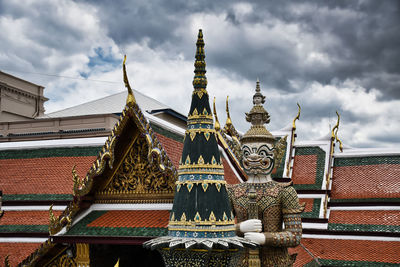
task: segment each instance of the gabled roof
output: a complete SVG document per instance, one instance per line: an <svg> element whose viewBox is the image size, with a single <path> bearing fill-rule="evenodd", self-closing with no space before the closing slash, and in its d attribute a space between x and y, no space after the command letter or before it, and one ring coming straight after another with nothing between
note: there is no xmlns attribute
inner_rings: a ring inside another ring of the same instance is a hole
<svg viewBox="0 0 400 267"><path fill-rule="evenodd" d="M84 115L105 114L119 114L124 108L127 96L127 90L122 92L118 93L95 100L61 110L45 114L42 118L50 117L54 118L59 117L82 116ZM134 92L137 103L138 103L143 111L163 110L172 108L158 101L139 92L140 91L133 90Z"/></svg>

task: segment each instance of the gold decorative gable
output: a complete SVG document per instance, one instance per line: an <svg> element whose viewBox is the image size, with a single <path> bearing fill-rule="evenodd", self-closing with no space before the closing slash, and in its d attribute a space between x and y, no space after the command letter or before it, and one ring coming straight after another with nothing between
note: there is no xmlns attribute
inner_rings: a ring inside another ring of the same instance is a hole
<svg viewBox="0 0 400 267"><path fill-rule="evenodd" d="M74 185L72 191L74 198L59 217L55 219L50 209L50 220L49 231L51 235L56 235L64 226L68 232L77 213L83 205L94 202L111 203L130 203L173 202L173 195L174 185L177 178L177 172L157 138L140 108L136 102L127 77L124 59L123 68L125 85L128 90L127 102L118 121L111 132L97 158L84 178L78 177L74 168L72 170L72 178Z"/></svg>
<svg viewBox="0 0 400 267"><path fill-rule="evenodd" d="M116 170L106 187L96 193L96 199L100 202L153 202L170 200L172 203L175 180L175 176L159 167L156 162L149 158L149 146L144 136L139 136L128 151ZM150 153L150 157L155 156Z"/></svg>

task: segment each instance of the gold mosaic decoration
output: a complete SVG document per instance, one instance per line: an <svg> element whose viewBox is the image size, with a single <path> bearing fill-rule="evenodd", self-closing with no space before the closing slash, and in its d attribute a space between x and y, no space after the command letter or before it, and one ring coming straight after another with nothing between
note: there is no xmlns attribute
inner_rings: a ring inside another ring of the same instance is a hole
<svg viewBox="0 0 400 267"><path fill-rule="evenodd" d="M47 266L50 267L76 267L78 266L74 259L75 258L69 258L67 254L63 254L63 255L59 257L53 262L49 265Z"/></svg>
<svg viewBox="0 0 400 267"><path fill-rule="evenodd" d="M287 142L287 134L286 136L280 139L275 145L274 155L275 161L275 165L277 169L280 166L281 162L286 150Z"/></svg>
<svg viewBox="0 0 400 267"><path fill-rule="evenodd" d="M139 137L135 143L127 154L122 163L117 170L109 184L97 195L101 198L113 195L149 194L147 193L158 194L173 194L175 180L173 176L169 175L169 176L155 164L151 164L148 159L148 145L144 137Z"/></svg>
<svg viewBox="0 0 400 267"><path fill-rule="evenodd" d="M225 180L194 180L192 181L182 181L184 182L177 181L176 184L176 188L178 192L180 191L182 187L186 185L186 188L187 186L189 192L191 191L194 185L196 185L201 184L202 187L204 192L206 192L209 187L209 185L215 185L216 188L219 193L222 185L226 185L227 184Z"/></svg>

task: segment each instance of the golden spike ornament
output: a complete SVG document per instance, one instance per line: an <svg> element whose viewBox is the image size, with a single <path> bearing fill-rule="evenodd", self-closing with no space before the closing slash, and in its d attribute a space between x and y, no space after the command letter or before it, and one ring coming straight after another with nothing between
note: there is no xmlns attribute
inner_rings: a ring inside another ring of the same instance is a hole
<svg viewBox="0 0 400 267"><path fill-rule="evenodd" d="M289 152L289 159L286 164L286 175L288 178L290 174L291 166L290 165L292 160L291 156L293 149L295 139L296 135L295 133L296 127L296 120L299 120L300 118L301 111L301 107L298 102L297 104L298 108L298 112L295 118L293 119L292 126L291 142Z"/></svg>
<svg viewBox="0 0 400 267"><path fill-rule="evenodd" d="M217 114L216 109L216 99L214 96L213 107L213 111L215 119L214 127L216 132L220 131L220 123L219 123Z"/></svg>
<svg viewBox="0 0 400 267"><path fill-rule="evenodd" d="M337 121L336 125L332 128L331 136L332 140L338 142L339 144L339 148L342 153L343 151L343 146L342 142L338 137L338 132L340 120L340 116L337 110L336 113L336 114L338 118Z"/></svg>
<svg viewBox="0 0 400 267"><path fill-rule="evenodd" d="M228 103L229 96L227 96L226 101L226 111L227 115L226 126L228 126L228 127L232 125L232 122L230 117L229 106L229 101Z"/></svg>
<svg viewBox="0 0 400 267"><path fill-rule="evenodd" d="M132 90L130 86L126 70L126 55L124 56L123 67L123 76L125 87L127 88L128 92L127 100L126 101L126 105L128 106L132 106L136 103L136 99L135 98Z"/></svg>
<svg viewBox="0 0 400 267"><path fill-rule="evenodd" d="M297 103L298 108L298 112L296 117L294 119L292 125L294 131L296 128L296 123L295 125L296 120L299 120L301 112L301 105L300 107L299 103Z"/></svg>
<svg viewBox="0 0 400 267"><path fill-rule="evenodd" d="M239 149L240 147L240 143L239 139L240 137L232 123L231 116L230 118L229 103L229 96L227 96L226 101L226 107L227 119L224 127L224 131L231 136L234 143Z"/></svg>

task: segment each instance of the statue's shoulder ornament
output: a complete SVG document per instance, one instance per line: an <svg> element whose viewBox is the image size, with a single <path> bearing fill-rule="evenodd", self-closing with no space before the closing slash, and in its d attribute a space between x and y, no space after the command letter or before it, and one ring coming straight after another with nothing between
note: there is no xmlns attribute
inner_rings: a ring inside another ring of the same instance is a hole
<svg viewBox="0 0 400 267"><path fill-rule="evenodd" d="M282 212L285 214L292 214L299 213L303 212L303 211L305 207L305 203L299 203L299 199L298 198L297 193L292 184L294 184L291 182L287 182L289 183L281 183L282 190L280 191L280 195L282 206L283 207Z"/></svg>

